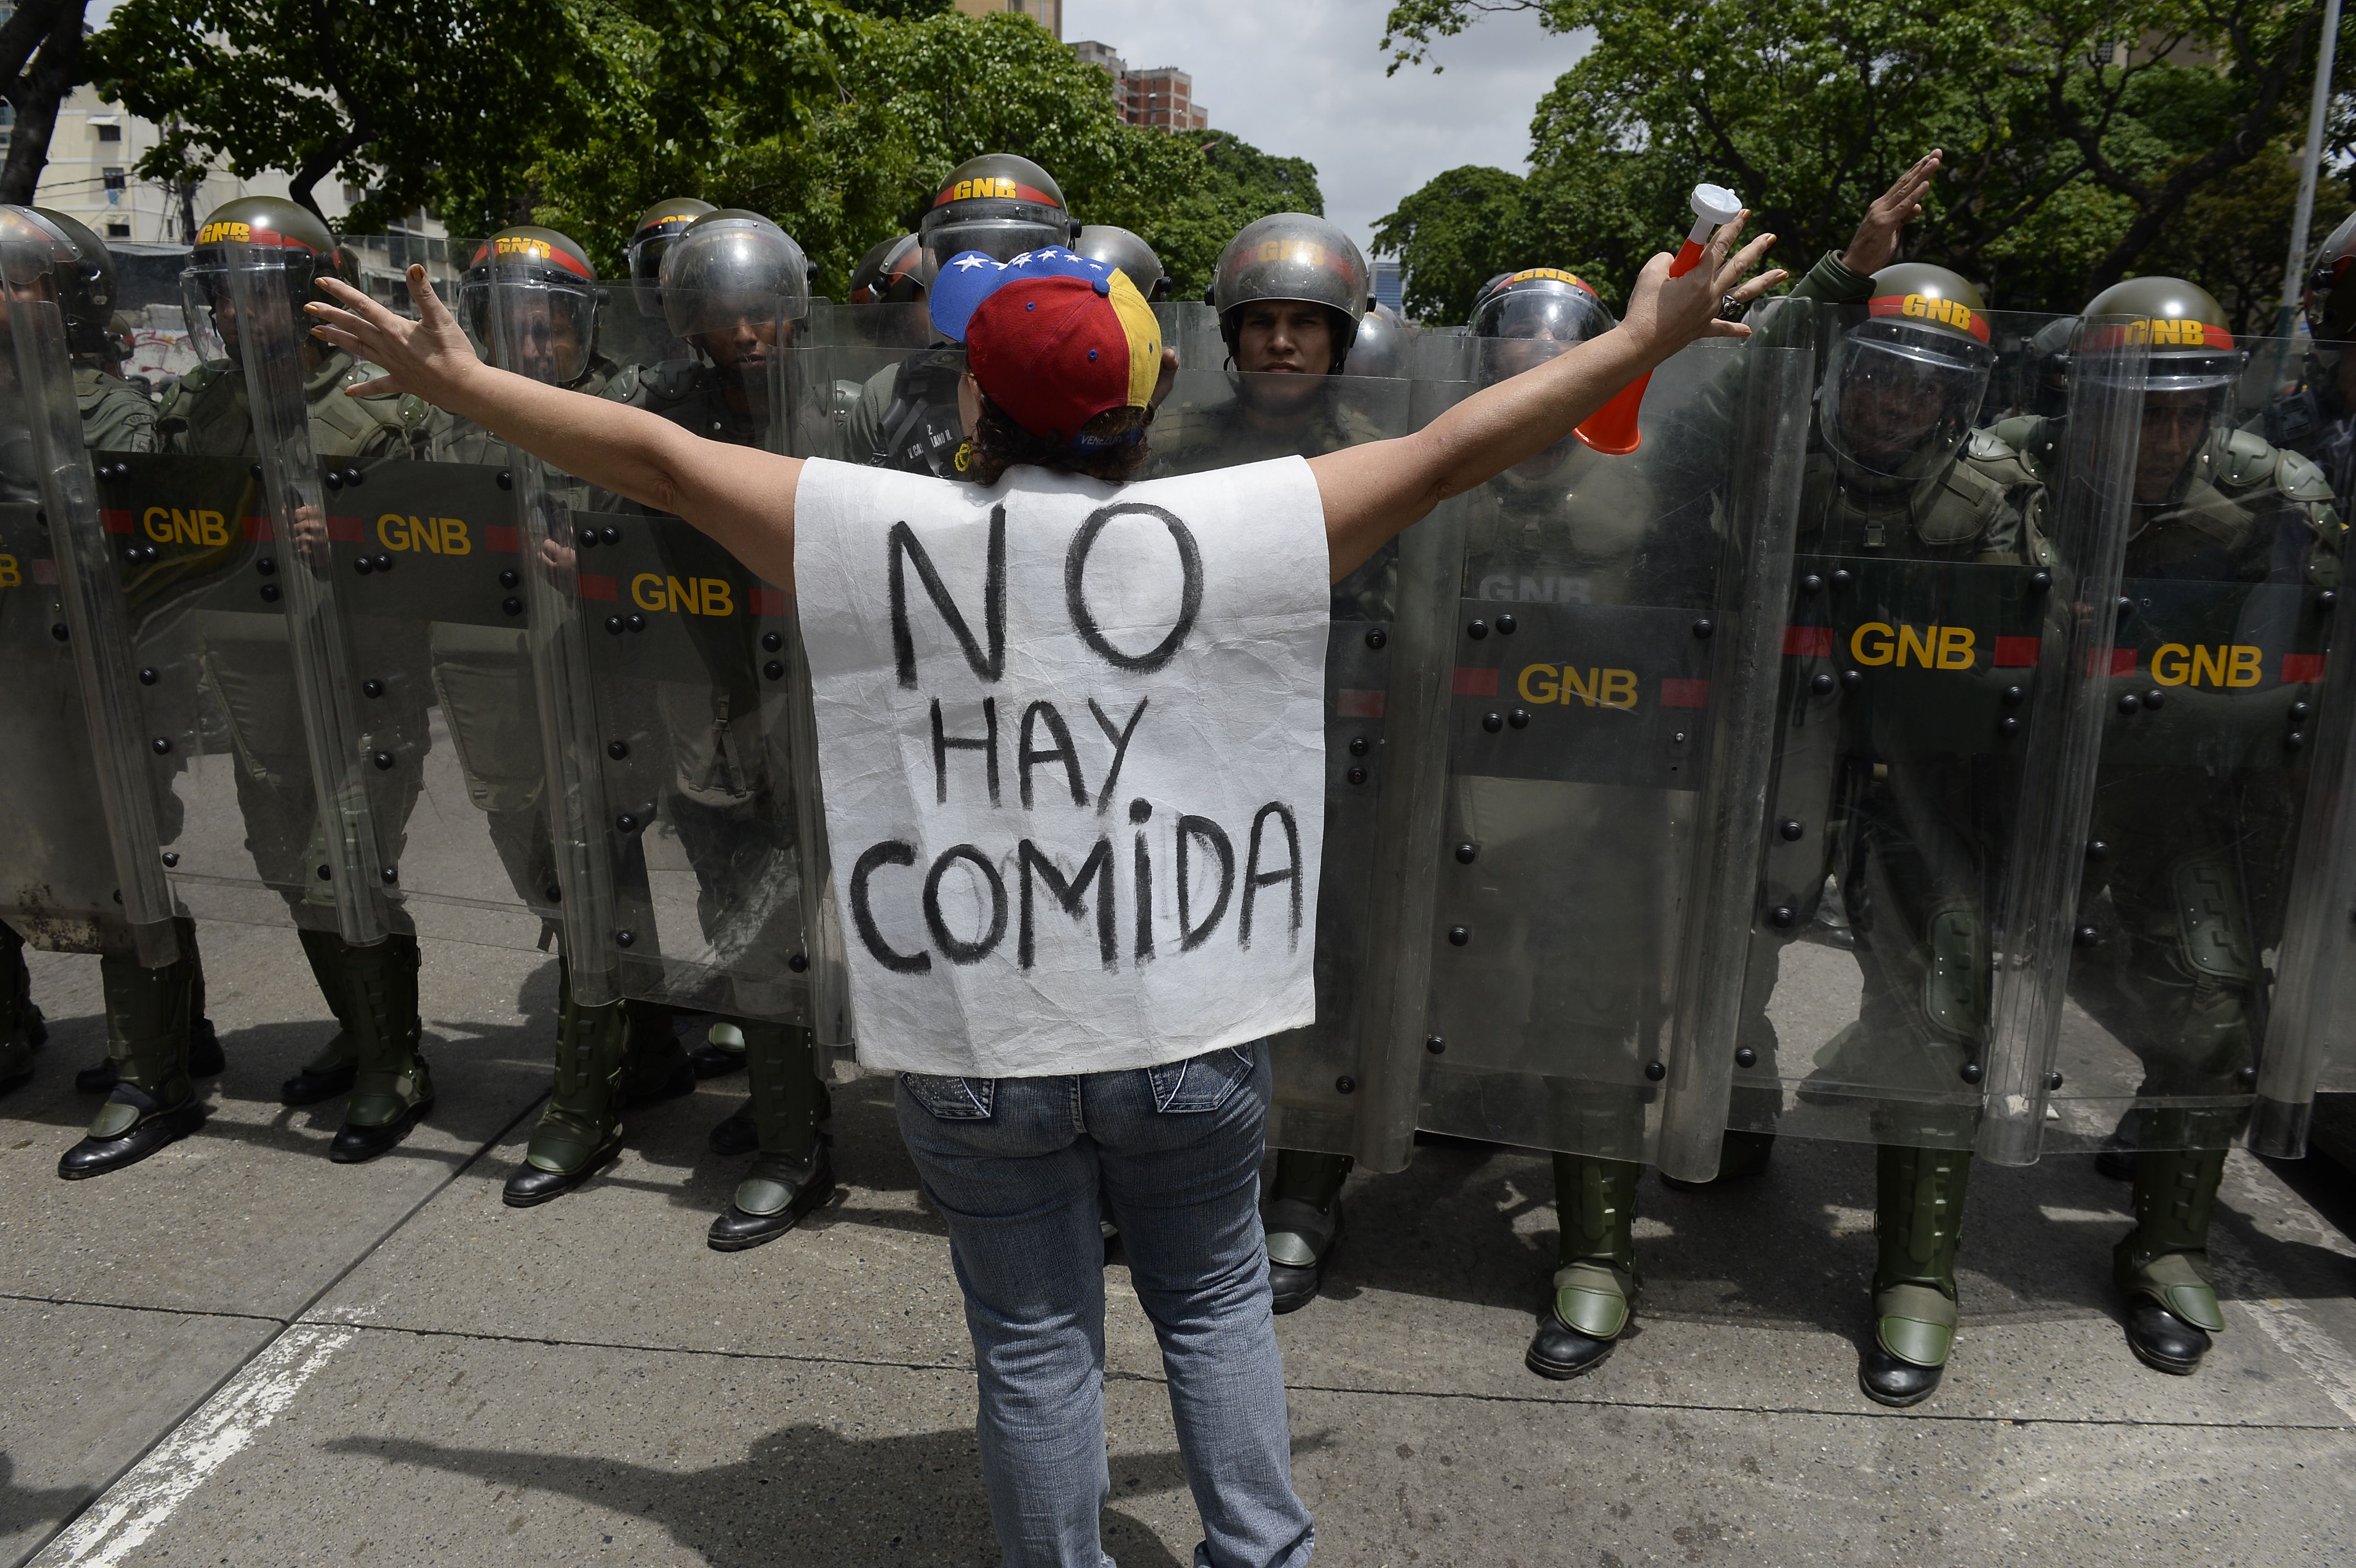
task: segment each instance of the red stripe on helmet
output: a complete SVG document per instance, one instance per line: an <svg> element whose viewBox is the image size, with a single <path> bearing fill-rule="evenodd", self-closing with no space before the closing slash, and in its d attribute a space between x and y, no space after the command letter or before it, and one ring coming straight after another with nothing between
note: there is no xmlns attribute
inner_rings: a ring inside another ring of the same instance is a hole
<svg viewBox="0 0 2356 1568"><path fill-rule="evenodd" d="M961 183L970 187L975 181L952 182L942 188L930 206L937 208L960 199L1019 199L1062 208L1064 204L1054 196L1016 181L991 176L993 190L978 196L969 189L966 197L960 198L956 193L958 185Z"/></svg>
<svg viewBox="0 0 2356 1568"><path fill-rule="evenodd" d="M1872 316L1903 316L1934 323L1965 331L1984 346L1991 341L1991 329L1985 315L1958 302L1919 293L1880 295L1869 301L1869 314Z"/></svg>

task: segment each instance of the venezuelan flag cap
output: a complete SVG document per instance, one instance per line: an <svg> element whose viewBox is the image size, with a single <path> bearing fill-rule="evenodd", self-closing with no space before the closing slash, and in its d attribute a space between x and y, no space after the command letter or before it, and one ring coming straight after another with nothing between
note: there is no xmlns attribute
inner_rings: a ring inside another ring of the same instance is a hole
<svg viewBox="0 0 2356 1568"><path fill-rule="evenodd" d="M972 372L990 399L1022 428L1044 439L1082 448L1095 443L1080 433L1087 421L1114 408L1148 406L1160 372L1163 344L1151 305L1124 272L1057 246L1027 252L1003 264L977 251L956 255L943 264L929 293L930 319L946 336L965 342Z"/></svg>

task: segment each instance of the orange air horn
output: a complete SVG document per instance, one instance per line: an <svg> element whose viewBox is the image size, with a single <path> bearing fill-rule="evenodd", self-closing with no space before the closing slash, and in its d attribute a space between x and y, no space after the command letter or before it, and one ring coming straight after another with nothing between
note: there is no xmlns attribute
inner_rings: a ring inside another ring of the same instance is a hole
<svg viewBox="0 0 2356 1568"><path fill-rule="evenodd" d="M1637 451L1641 442L1639 427L1641 409L1650 373L1628 384L1603 407L1574 431L1579 440L1593 450L1608 455L1625 455ZM1730 190L1714 185L1703 184L1696 186L1689 200L1697 219L1669 268L1670 277L1683 276L1700 261L1708 239L1716 228L1733 220L1741 211L1740 199Z"/></svg>

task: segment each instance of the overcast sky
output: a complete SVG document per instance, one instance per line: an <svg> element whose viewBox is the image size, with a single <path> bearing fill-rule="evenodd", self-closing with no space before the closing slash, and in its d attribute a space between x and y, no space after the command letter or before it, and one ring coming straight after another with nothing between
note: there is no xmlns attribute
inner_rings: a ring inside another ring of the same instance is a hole
<svg viewBox="0 0 2356 1568"><path fill-rule="evenodd" d="M1578 55L1570 39L1544 33L1527 15L1494 16L1439 47L1435 59L1444 70L1408 67L1387 79L1380 48L1386 0L1065 0L1064 32L1066 41L1091 38L1111 45L1131 67L1174 65L1189 73L1214 129L1226 129L1269 153L1308 158L1316 166L1327 214L1369 248L1375 222L1434 175L1463 164L1485 164L1526 173L1529 123L1538 98Z"/></svg>

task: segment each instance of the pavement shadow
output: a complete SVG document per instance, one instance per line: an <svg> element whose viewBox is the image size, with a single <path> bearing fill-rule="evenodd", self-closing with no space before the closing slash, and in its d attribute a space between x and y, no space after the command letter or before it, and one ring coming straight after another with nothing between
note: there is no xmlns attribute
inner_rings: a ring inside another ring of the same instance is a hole
<svg viewBox="0 0 2356 1568"><path fill-rule="evenodd" d="M594 1507L628 1512L664 1529L677 1543L713 1568L831 1568L863 1563L966 1564L997 1558L974 1435L964 1430L855 1439L815 1424L798 1424L756 1438L743 1462L697 1470L680 1470L586 1456L451 1447L412 1440L349 1436L324 1445L331 1452L478 1478L487 1485L554 1493ZM1104 1516L1104 1544L1128 1568L1178 1568L1179 1563L1152 1531L1116 1504ZM1184 1489L1180 1456L1172 1452L1117 1458L1112 1475L1115 1498Z"/></svg>
<svg viewBox="0 0 2356 1568"><path fill-rule="evenodd" d="M91 1499L89 1487L30 1488L18 1485L15 1478L15 1462L11 1455L0 1450L0 1541L24 1531L37 1531L34 1541L48 1537Z"/></svg>

